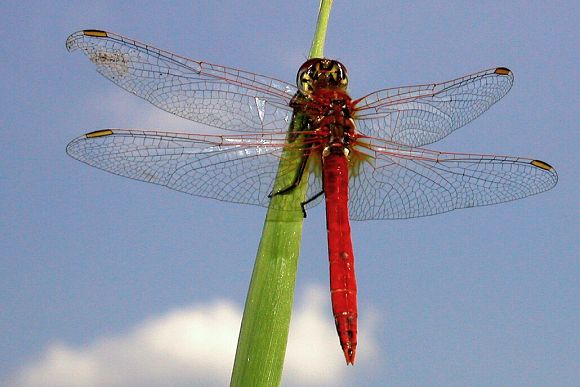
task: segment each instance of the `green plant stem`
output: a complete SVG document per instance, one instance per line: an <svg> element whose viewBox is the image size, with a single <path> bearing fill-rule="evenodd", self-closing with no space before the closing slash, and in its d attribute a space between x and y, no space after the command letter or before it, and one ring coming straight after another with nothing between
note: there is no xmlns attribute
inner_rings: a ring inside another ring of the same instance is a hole
<svg viewBox="0 0 580 387"><path fill-rule="evenodd" d="M307 186L307 177L305 173L299 186L287 194L273 196L266 217L249 288L244 311L230 385L235 387L256 386L276 386L280 384L288 336L295 287L303 220L303 215L300 205L304 200ZM287 149L282 156L275 184L275 192L290 185L295 174L281 171L297 171L301 160L300 155L289 154L293 151ZM322 0L310 57L322 57L327 24L332 1ZM302 127L302 115L294 115L291 125L290 131L299 131Z"/></svg>
<svg viewBox="0 0 580 387"><path fill-rule="evenodd" d="M333 0L321 0L319 8L319 12L318 17L315 34L313 39L310 53L309 58L324 58L324 48L325 40L328 24L330 12L332 6Z"/></svg>

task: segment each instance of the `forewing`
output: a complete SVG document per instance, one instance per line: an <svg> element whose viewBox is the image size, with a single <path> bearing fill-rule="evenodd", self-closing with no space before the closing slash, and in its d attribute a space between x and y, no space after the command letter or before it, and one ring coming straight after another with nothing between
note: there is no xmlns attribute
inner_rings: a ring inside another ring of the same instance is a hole
<svg viewBox="0 0 580 387"><path fill-rule="evenodd" d="M257 205L267 207L270 201L268 196L272 191L285 141L285 133L257 135L219 136L118 129L107 129L86 134L75 139L68 144L67 153L75 159L108 172L137 180L161 185L188 194L230 202ZM320 179L312 176L309 180L308 196L321 190ZM296 174L296 169L279 171L280 174ZM301 203L296 203L297 209Z"/></svg>
<svg viewBox="0 0 580 387"><path fill-rule="evenodd" d="M359 131L366 135L385 139L411 146L421 146L441 140L452 132L470 122L488 109L509 91L513 83L513 74L508 68L498 67L473 74L444 83L383 89L366 96L356 102L356 118Z"/></svg>
<svg viewBox="0 0 580 387"><path fill-rule="evenodd" d="M550 165L538 160L504 156L445 153L401 146L369 140L373 145L373 151L366 149L361 150L371 156L360 163L357 170L353 171L349 185L350 195L349 207L351 218L355 220L408 218L432 215L462 208L489 205L518 199L551 189L557 183L557 173Z"/></svg>
<svg viewBox="0 0 580 387"><path fill-rule="evenodd" d="M160 108L183 118L222 129L243 132L254 132L287 130L292 114L289 101L296 92L296 87L275 79L244 71L185 58L121 36L113 33L95 30L84 30L72 34L67 40L66 45L69 51L80 49L96 66L98 72L119 86Z"/></svg>

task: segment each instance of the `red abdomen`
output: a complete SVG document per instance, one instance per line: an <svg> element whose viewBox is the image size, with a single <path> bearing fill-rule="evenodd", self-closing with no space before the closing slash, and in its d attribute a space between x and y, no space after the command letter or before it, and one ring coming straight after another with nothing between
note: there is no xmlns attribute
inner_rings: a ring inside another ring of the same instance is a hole
<svg viewBox="0 0 580 387"><path fill-rule="evenodd" d="M344 352L347 364L354 364L357 341L357 322L356 283L354 267L354 258L351 237L348 209L348 160L342 153L332 153L324 157L323 166L323 180L326 202L327 226L330 272L330 286L333 312L341 346Z"/></svg>

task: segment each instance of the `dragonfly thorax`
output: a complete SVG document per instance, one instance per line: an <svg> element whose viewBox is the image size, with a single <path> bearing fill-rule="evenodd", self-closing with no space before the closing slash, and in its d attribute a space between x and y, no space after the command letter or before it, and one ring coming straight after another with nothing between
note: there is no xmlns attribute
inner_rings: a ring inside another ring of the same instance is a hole
<svg viewBox="0 0 580 387"><path fill-rule="evenodd" d="M299 69L298 77L299 92L295 95L290 104L296 112L304 114L307 122L308 131L312 132L322 150L323 156L330 154L343 154L347 157L350 152L349 147L355 136L355 126L352 114L354 107L353 101L346 91L347 80L346 71L343 65L336 61L321 59L313 59L308 61Z"/></svg>
<svg viewBox="0 0 580 387"><path fill-rule="evenodd" d="M333 153L335 152L348 154L347 150L354 138L355 134L355 125L353 119L340 114L331 114L333 115L324 116L318 123L316 130L317 135L320 140L326 144L325 149Z"/></svg>
<svg viewBox="0 0 580 387"><path fill-rule="evenodd" d="M345 90L326 88L320 88L307 95L299 92L292 100L291 105L295 110L295 112L303 114L306 119L308 131L317 139L318 144L325 148L328 146L345 148L348 147L355 135L355 126L351 111L354 109L352 100Z"/></svg>

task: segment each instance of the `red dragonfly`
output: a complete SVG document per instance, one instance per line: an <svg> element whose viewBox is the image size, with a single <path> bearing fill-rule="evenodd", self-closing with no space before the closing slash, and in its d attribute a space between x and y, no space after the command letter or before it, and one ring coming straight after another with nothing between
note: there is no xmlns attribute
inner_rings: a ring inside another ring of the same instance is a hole
<svg viewBox="0 0 580 387"><path fill-rule="evenodd" d="M272 78L233 68L188 59L112 33L98 30L84 30L71 35L65 44L70 52L79 49L96 65L98 72L124 89L175 115L216 128L245 133L230 135L208 135L136 130L108 129L88 133L72 141L67 147L67 153L80 161L115 174L161 185L193 195L231 202L268 206L273 195L283 195L306 183L306 202L295 204L303 209L316 205L325 197L327 222L332 306L338 333L347 364L353 364L357 342L357 311L353 253L349 220L394 219L426 216L463 208L506 202L542 192L554 187L557 181L556 170L543 161L516 157L439 152L421 148L425 144L436 142L480 115L509 91L513 82L513 73L505 67L492 68L443 83L383 89L353 100L346 91L348 83L347 70L340 62L328 59L309 59L298 71L297 86ZM276 174L287 177L288 187L274 187ZM290 158L297 161L278 171L281 161Z"/></svg>

